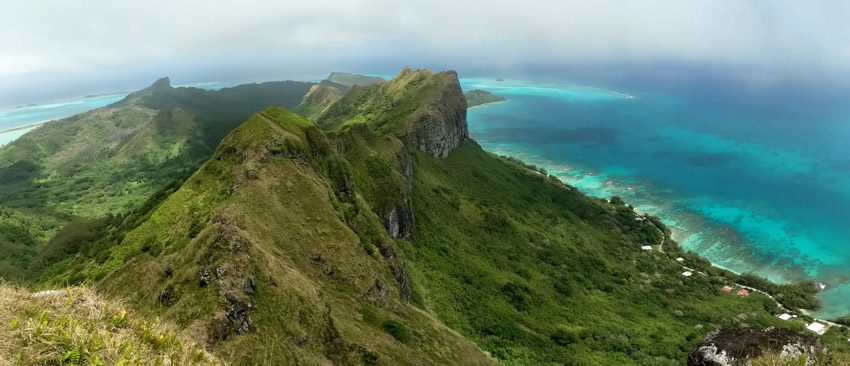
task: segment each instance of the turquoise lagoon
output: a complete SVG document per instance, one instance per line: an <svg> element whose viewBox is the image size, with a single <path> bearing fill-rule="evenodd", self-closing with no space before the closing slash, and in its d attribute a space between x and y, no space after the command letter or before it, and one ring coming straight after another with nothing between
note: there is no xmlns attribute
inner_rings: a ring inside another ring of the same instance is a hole
<svg viewBox="0 0 850 366"><path fill-rule="evenodd" d="M93 96L72 98L36 104L0 109L0 146L7 144L33 129L38 124L52 120L68 117L80 113L105 106L119 101L125 97L125 92L120 94L98 95Z"/></svg>
<svg viewBox="0 0 850 366"><path fill-rule="evenodd" d="M850 108L829 98L801 98L781 91L771 92L700 86L701 90L687 92L616 88L597 88L567 84L485 79L461 79L464 90L482 89L507 97L507 101L471 108L468 117L471 135L488 151L521 159L538 166L594 197L621 196L640 210L662 217L683 247L703 255L718 266L738 272L753 272L778 282L808 279L827 284L820 296L825 306L814 315L827 318L850 315L850 177Z"/></svg>

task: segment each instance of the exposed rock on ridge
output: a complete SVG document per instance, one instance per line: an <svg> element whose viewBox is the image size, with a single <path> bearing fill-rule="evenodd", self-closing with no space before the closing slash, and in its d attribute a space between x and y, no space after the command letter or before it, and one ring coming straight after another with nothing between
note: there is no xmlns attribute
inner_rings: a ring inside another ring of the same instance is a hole
<svg viewBox="0 0 850 366"><path fill-rule="evenodd" d="M765 352L775 352L790 359L798 359L803 353L808 355L806 365L817 365L816 353L823 347L815 336L799 334L789 330L775 328L761 329L745 328L743 329L730 329L712 333L689 354L688 361L688 366L742 366L749 365L750 360L757 357Z"/></svg>
<svg viewBox="0 0 850 366"><path fill-rule="evenodd" d="M426 103L413 114L409 136L411 142L419 149L435 157L444 158L455 148L468 138L468 128L466 118L467 105L455 71L447 71L435 75L438 83L437 87L438 97L433 99Z"/></svg>
<svg viewBox="0 0 850 366"><path fill-rule="evenodd" d="M357 124L364 124L380 135L392 134L405 141L407 146L417 148L433 156L440 158L447 157L450 152L468 138L466 115L467 104L455 71L435 73L429 70L413 70L406 68L394 79L366 87L354 87L341 99L316 118L317 124L332 130L344 129Z"/></svg>

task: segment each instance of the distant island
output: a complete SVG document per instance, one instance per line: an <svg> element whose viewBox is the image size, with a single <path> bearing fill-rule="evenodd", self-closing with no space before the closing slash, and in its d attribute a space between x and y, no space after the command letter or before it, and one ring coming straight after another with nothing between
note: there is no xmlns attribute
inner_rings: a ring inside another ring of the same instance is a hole
<svg viewBox="0 0 850 366"><path fill-rule="evenodd" d="M473 107L485 104L497 102L506 100L504 97L490 93L490 92L478 89L474 89L464 94L466 98L468 107Z"/></svg>

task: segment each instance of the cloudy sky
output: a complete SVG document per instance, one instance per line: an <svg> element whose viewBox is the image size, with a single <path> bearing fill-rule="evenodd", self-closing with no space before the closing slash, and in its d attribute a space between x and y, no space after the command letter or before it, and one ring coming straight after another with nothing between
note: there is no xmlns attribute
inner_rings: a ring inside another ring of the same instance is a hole
<svg viewBox="0 0 850 366"><path fill-rule="evenodd" d="M428 1L352 0L209 0L205 1L173 0L126 1L120 0L31 0L4 3L0 18L0 106L112 89L139 87L160 76L169 75L175 83L220 80L251 80L317 77L335 69L388 74L404 66L458 69L463 74L550 72L592 65L628 66L648 68L674 64L768 78L845 79L850 67L850 1L653 0L635 1L607 0L561 1L435 0Z"/></svg>

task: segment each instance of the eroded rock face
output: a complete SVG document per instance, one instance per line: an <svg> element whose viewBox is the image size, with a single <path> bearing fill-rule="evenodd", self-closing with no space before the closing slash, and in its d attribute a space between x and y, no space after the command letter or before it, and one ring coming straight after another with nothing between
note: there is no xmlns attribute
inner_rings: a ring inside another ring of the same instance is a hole
<svg viewBox="0 0 850 366"><path fill-rule="evenodd" d="M413 117L409 138L413 146L437 158L445 158L455 148L468 138L468 129L466 117L467 113L467 103L459 83L456 73L451 70L440 74L440 81L443 85L439 88L440 96L433 101L428 103L420 108Z"/></svg>
<svg viewBox="0 0 850 366"><path fill-rule="evenodd" d="M822 347L818 339L812 335L799 334L790 330L773 328L763 329L744 328L723 330L712 333L688 355L688 366L743 366L748 365L751 359L759 356L764 352L776 352L785 357L796 358L805 353L810 355L807 361L807 365L815 365L817 361L815 355Z"/></svg>
<svg viewBox="0 0 850 366"><path fill-rule="evenodd" d="M224 210L214 219L213 229L215 233L212 238L214 250L203 258L209 262L202 266L201 279L201 286L215 287L219 300L219 307L216 311L211 327L215 338L219 340L227 339L231 335L253 331L254 327L250 315L254 308L254 295L257 288L257 283L250 257L249 250L253 245L251 237L241 228L241 224L237 214Z"/></svg>

